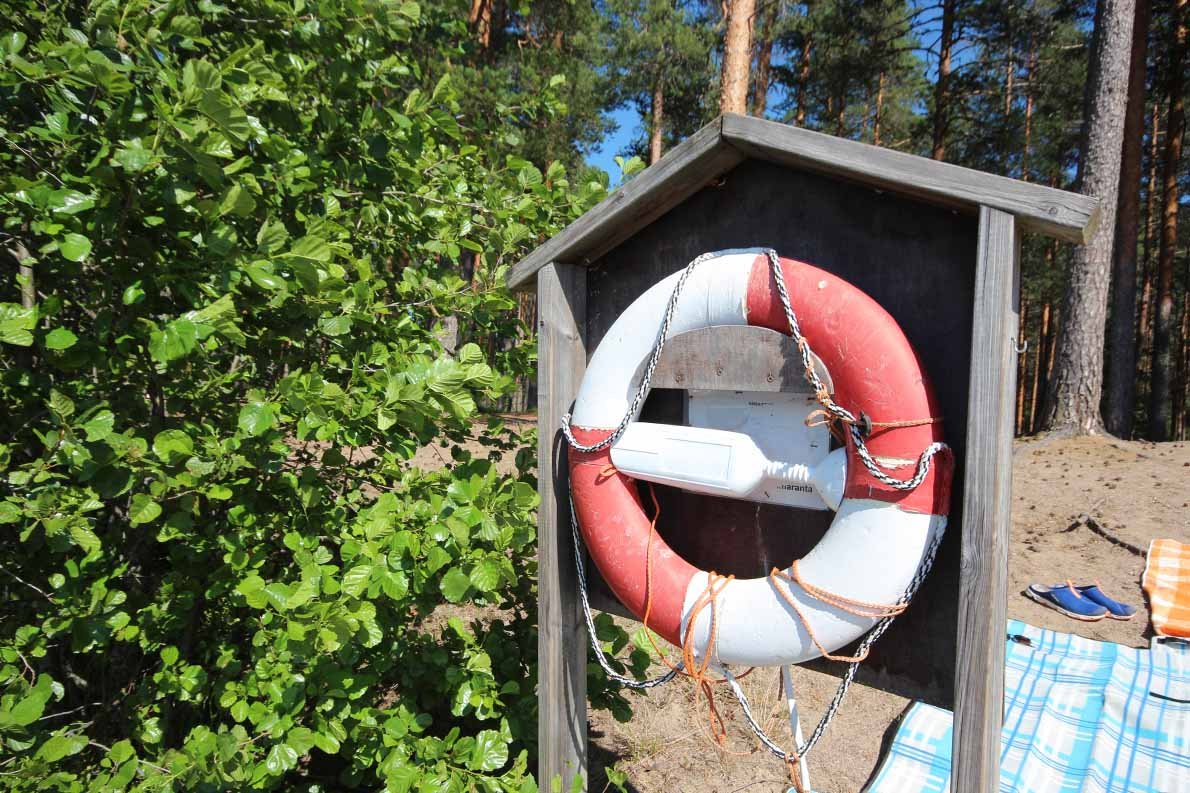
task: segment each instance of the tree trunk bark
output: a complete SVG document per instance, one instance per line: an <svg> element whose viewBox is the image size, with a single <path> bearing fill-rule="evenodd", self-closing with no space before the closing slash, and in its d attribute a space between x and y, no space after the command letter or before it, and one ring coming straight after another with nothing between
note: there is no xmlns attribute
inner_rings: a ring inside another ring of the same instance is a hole
<svg viewBox="0 0 1190 793"><path fill-rule="evenodd" d="M1034 355L1034 367L1031 382L1031 391L1029 405L1028 423L1029 433L1033 434L1037 431L1038 421L1038 405L1043 368L1046 362L1045 351L1049 348L1050 336L1050 320L1051 306L1047 301L1043 306L1041 318L1041 323Z"/></svg>
<svg viewBox="0 0 1190 793"><path fill-rule="evenodd" d="M804 38L800 55L797 83L797 96L795 118L795 126L804 127L806 118L806 107L807 103L813 41L811 36L807 34Z"/></svg>
<svg viewBox="0 0 1190 793"><path fill-rule="evenodd" d="M1143 248L1143 272L1137 326L1138 398L1145 405L1148 401L1148 379L1151 373L1152 312L1153 266L1153 253L1159 154L1160 126L1160 101L1155 98L1152 104L1151 124L1150 129L1149 168L1146 192L1146 203Z"/></svg>
<svg viewBox="0 0 1190 793"><path fill-rule="evenodd" d="M931 157L936 160L944 160L946 150L946 139L949 125L948 112L949 94L948 90L951 67L951 51L953 43L955 19L957 7L957 0L943 0L941 28L939 42L939 60L937 80L934 89L933 132Z"/></svg>
<svg viewBox="0 0 1190 793"><path fill-rule="evenodd" d="M1017 396L1016 412L1015 435L1019 436L1023 434L1025 414L1025 402L1028 360L1028 351L1027 347L1018 353ZM1019 349L1023 340L1027 338L1027 330L1029 307L1029 301L1023 296L1021 302L1017 337L1016 341Z"/></svg>
<svg viewBox="0 0 1190 793"><path fill-rule="evenodd" d="M1138 238L1145 104L1145 89L1150 0L1136 0L1120 178L1112 282L1111 322L1108 329L1109 350L1105 382L1104 419L1107 432L1128 440L1132 435L1136 393L1136 346L1135 329Z"/></svg>
<svg viewBox="0 0 1190 793"><path fill-rule="evenodd" d="M1101 221L1087 244L1074 250L1065 293L1051 398L1046 424L1049 429L1079 434L1093 433L1101 430L1100 405L1102 390L1105 323L1119 181L1134 9L1134 0L1101 0L1099 22L1087 90L1088 112L1084 128L1084 139L1079 166L1079 180L1082 192L1101 201Z"/></svg>
<svg viewBox="0 0 1190 793"><path fill-rule="evenodd" d="M764 117L767 107L767 95L771 74L771 64L774 41L774 29L780 4L773 2L766 2L761 12L761 26L758 34L756 64L752 90L751 116Z"/></svg>
<svg viewBox="0 0 1190 793"><path fill-rule="evenodd" d="M1188 384L1190 377L1190 298L1183 296L1180 327L1175 346L1176 365L1172 401L1172 419L1173 429L1171 435L1172 439L1183 440L1186 434L1186 400ZM1187 283L1190 283L1190 255L1186 259L1186 273Z"/></svg>
<svg viewBox="0 0 1190 793"><path fill-rule="evenodd" d="M1173 294L1173 271L1177 242L1178 198L1178 170L1180 163L1185 122L1183 89L1185 56L1187 43L1186 18L1190 0L1179 0L1175 3L1167 82L1168 112L1162 183L1162 215L1157 284L1157 300L1153 331L1153 353L1148 431L1150 439L1156 441L1168 440L1171 414L1170 398L1174 299Z"/></svg>
<svg viewBox="0 0 1190 793"><path fill-rule="evenodd" d="M1020 178L1024 181L1030 181L1029 167L1031 155L1032 131L1032 121L1034 106L1034 97L1033 84L1036 66L1036 52L1034 39L1031 35L1029 53L1026 65L1025 103L1024 118L1024 144L1022 154Z"/></svg>
<svg viewBox="0 0 1190 793"><path fill-rule="evenodd" d="M664 81L663 76L659 74L655 80L652 93L651 104L649 155L649 165L656 163L662 156L664 115Z"/></svg>
<svg viewBox="0 0 1190 793"><path fill-rule="evenodd" d="M469 15L469 23L475 35L481 51L485 51L489 48L491 41L491 23L492 13L491 0L472 0Z"/></svg>
<svg viewBox="0 0 1190 793"><path fill-rule="evenodd" d="M747 98L752 50L751 42L752 20L755 9L755 0L731 0L728 10L721 78L720 113L747 113Z"/></svg>
<svg viewBox="0 0 1190 793"><path fill-rule="evenodd" d="M879 75L878 82L878 88L875 105L875 112L873 122L873 144L877 146L881 145L881 125L883 110L884 91L886 78L886 73L882 70Z"/></svg>

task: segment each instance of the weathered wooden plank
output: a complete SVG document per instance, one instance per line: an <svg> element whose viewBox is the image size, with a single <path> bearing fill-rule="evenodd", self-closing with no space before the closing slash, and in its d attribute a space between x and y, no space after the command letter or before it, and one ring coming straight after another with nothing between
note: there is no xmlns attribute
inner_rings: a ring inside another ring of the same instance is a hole
<svg viewBox="0 0 1190 793"><path fill-rule="evenodd" d="M772 330L747 326L719 326L699 329L675 335L667 341L651 381L654 388L722 390L764 392L813 393L806 380L799 352L790 337ZM829 390L834 390L828 373L814 355L819 376Z"/></svg>
<svg viewBox="0 0 1190 793"><path fill-rule="evenodd" d="M1077 243L1087 242L1098 220L1098 202L1094 198L995 175L757 118L729 114L722 117L722 132L725 140L750 155L790 165L841 176L863 183L974 211L979 205L995 208L1016 216L1022 228Z"/></svg>
<svg viewBox="0 0 1190 793"><path fill-rule="evenodd" d="M970 417L967 442L957 648L952 790L988 793L999 789L999 763L1003 700L1008 551L1010 520L1015 377L1014 346L1018 325L1017 300L1019 261L1019 229L1011 214L985 206L980 214L968 413Z"/></svg>
<svg viewBox="0 0 1190 793"><path fill-rule="evenodd" d="M613 192L601 202L514 266L509 273L507 283L512 288L527 288L535 271L551 262L587 263L626 239L740 162L744 155L739 151L723 143L720 136L720 123L716 119L664 155L657 163Z"/></svg>
<svg viewBox="0 0 1190 793"><path fill-rule="evenodd" d="M551 264L538 271L539 441L539 486L541 501L538 513L538 612L539 784L547 791L555 774L561 777L563 790L571 790L571 780L580 773L586 781L587 757L586 663L587 639L577 589L570 524L565 440L559 429L562 417L569 409L577 393L586 364L586 269L575 265Z"/></svg>

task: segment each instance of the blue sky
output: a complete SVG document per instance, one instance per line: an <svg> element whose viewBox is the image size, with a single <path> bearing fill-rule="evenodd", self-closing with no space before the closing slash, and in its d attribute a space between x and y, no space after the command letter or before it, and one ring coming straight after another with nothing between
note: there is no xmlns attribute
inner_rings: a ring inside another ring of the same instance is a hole
<svg viewBox="0 0 1190 793"><path fill-rule="evenodd" d="M609 174L611 187L619 184L619 170L613 158L626 148L631 141L638 125L639 119L635 108L625 107L613 111L610 116L617 126L586 159L587 164L601 169Z"/></svg>

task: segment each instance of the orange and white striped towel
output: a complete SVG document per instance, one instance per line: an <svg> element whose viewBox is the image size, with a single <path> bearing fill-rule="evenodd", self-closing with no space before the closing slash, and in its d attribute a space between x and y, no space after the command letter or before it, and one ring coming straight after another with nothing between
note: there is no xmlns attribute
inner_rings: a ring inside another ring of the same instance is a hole
<svg viewBox="0 0 1190 793"><path fill-rule="evenodd" d="M1142 585L1149 597L1152 623L1155 631L1158 635L1190 638L1190 544L1181 543L1172 539L1154 539L1150 545Z"/></svg>

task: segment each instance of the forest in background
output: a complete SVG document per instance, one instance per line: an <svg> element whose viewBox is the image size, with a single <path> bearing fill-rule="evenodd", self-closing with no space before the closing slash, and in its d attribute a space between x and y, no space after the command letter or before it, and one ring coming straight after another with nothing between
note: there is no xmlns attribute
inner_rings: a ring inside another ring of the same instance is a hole
<svg viewBox="0 0 1190 793"><path fill-rule="evenodd" d="M1121 221L1083 247L1025 240L1018 429L1097 429L1104 369L1110 431L1152 439L1186 435L1187 337L1184 118L1187 1L1068 3L764 2L409 0L0 1L0 488L0 790L240 790L537 791L536 432L485 408L521 404L535 372L532 297L507 294L507 268L606 196L610 180L584 163L610 130L610 112L637 112L641 133L619 162L624 180L721 111L746 112L1041 183L1093 191ZM620 671L645 672L649 643L599 615L595 633ZM629 719L632 702L593 665L587 688L592 707ZM1133 23L1143 20L1143 54L1128 66ZM1114 272L1113 319L1104 320ZM1115 262L1102 257L1118 234ZM419 449L438 456L424 469Z"/></svg>
<svg viewBox="0 0 1190 793"><path fill-rule="evenodd" d="M1087 90L1093 58L1097 3L1089 0L734 0L600 0L594 3L470 0L469 21L475 41L466 64L468 93L477 113L493 106L490 100L536 89L553 73L565 74L566 121L524 124L519 152L539 163L558 157L576 169L609 133L610 110L628 108L639 118L635 138L622 155L651 163L721 111L731 10L739 6L749 25L740 112L1062 189L1079 190ZM1177 439L1188 435L1187 369L1190 362L1190 313L1185 296L1190 277L1186 222L1178 223L1187 201L1185 126L1187 4L1182 0L1137 0L1132 62L1104 77L1128 88L1126 130L1119 154L1118 222L1103 358L1090 364L1104 367L1103 417L1108 431L1124 438ZM1040 432L1053 424L1046 417L1074 245L1026 237L1022 254L1021 324L1016 428L1019 435ZM522 315L531 320L531 298L522 298ZM523 392L513 406L524 409L532 396Z"/></svg>

